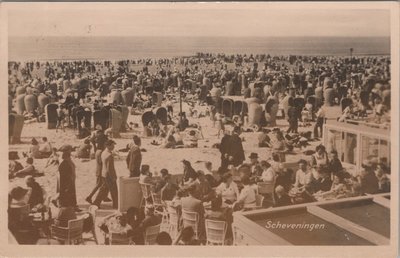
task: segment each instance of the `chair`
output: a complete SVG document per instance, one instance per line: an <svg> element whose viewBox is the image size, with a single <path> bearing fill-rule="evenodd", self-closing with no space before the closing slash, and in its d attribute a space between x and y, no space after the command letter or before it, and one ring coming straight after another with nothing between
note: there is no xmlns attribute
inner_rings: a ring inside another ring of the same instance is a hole
<svg viewBox="0 0 400 258"><path fill-rule="evenodd" d="M192 227L195 233L197 240L199 237L199 232L198 228L199 222L199 216L197 212L192 212L184 210L182 210L183 227Z"/></svg>
<svg viewBox="0 0 400 258"><path fill-rule="evenodd" d="M152 245L156 243L156 239L160 231L161 224L157 224L159 225L152 226L147 228L144 234L145 245Z"/></svg>
<svg viewBox="0 0 400 258"><path fill-rule="evenodd" d="M167 206L167 210L168 218L169 229L168 231L172 238L172 239L176 238L179 232L180 228L180 217L175 207Z"/></svg>
<svg viewBox="0 0 400 258"><path fill-rule="evenodd" d="M161 194L157 194L153 192L151 192L151 196L153 203L154 208L157 210L157 208L164 208L165 206L166 205L163 203L161 198Z"/></svg>
<svg viewBox="0 0 400 258"><path fill-rule="evenodd" d="M112 232L110 232L109 235L109 241L110 245L130 245L132 242L130 238L125 234L118 233Z"/></svg>
<svg viewBox="0 0 400 258"><path fill-rule="evenodd" d="M150 184L140 183L142 194L142 198L141 202L140 207L143 207L143 202L146 202L148 198L152 198L151 191L152 185Z"/></svg>
<svg viewBox="0 0 400 258"><path fill-rule="evenodd" d="M259 209L263 207L264 196L263 196L259 194L257 194L256 197L256 205L255 209Z"/></svg>
<svg viewBox="0 0 400 258"><path fill-rule="evenodd" d="M55 239L63 242L68 244L72 244L74 241L78 242L82 242L82 238L83 228L84 218L81 218L77 219L68 221L68 227L61 227L53 225L51 227L51 237Z"/></svg>
<svg viewBox="0 0 400 258"><path fill-rule="evenodd" d="M274 196L274 191L275 181L273 182L259 182L257 183L258 187L258 194L261 195L270 195L273 204L275 203Z"/></svg>
<svg viewBox="0 0 400 258"><path fill-rule="evenodd" d="M227 230L227 223L224 221L218 221L207 219L205 221L207 244L207 245L211 244L212 246L213 244L220 245L224 245L225 241L225 238Z"/></svg>
<svg viewBox="0 0 400 258"><path fill-rule="evenodd" d="M157 194L152 191L151 193L153 202L153 206L155 207L155 213L161 215L162 217L161 228L162 226L162 231L167 231L169 230L168 219L168 213L166 209L166 204L162 201L161 194Z"/></svg>
<svg viewBox="0 0 400 258"><path fill-rule="evenodd" d="M92 219L93 223L92 230L91 230L93 237L94 240L95 242L97 246L98 242L95 226L96 224L96 211L98 210L98 206L94 205L90 205L92 206L89 206L88 211Z"/></svg>

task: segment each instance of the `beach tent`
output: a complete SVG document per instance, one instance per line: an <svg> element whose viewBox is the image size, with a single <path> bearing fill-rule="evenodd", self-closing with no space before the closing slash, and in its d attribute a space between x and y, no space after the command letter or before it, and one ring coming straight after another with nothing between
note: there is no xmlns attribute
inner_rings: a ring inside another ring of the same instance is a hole
<svg viewBox="0 0 400 258"><path fill-rule="evenodd" d="M149 131L148 125L150 122L154 120L155 116L153 112L151 111L147 111L142 114L143 132L143 136L150 136L151 134L150 129Z"/></svg>
<svg viewBox="0 0 400 258"><path fill-rule="evenodd" d="M58 87L56 83L54 82L49 85L49 90L50 90L52 95L57 95L58 89Z"/></svg>
<svg viewBox="0 0 400 258"><path fill-rule="evenodd" d="M234 95L234 85L232 81L227 81L225 87L225 94L226 96L230 96Z"/></svg>
<svg viewBox="0 0 400 258"><path fill-rule="evenodd" d="M120 133L122 122L122 113L116 109L111 109L109 113L110 121L110 126L113 138L118 138L120 137Z"/></svg>
<svg viewBox="0 0 400 258"><path fill-rule="evenodd" d="M254 101L250 101L250 103L248 103L248 125L249 127L255 125L259 126L263 111L261 105Z"/></svg>
<svg viewBox="0 0 400 258"><path fill-rule="evenodd" d="M82 109L81 109L76 112L74 117L73 118L75 121L74 125L75 124L76 124L79 132L80 132L82 128L81 123L84 122L85 124L85 111Z"/></svg>
<svg viewBox="0 0 400 258"><path fill-rule="evenodd" d="M154 113L157 119L159 119L163 125L166 125L168 120L168 114L167 109L163 107L159 107L154 110Z"/></svg>
<svg viewBox="0 0 400 258"><path fill-rule="evenodd" d="M144 127L148 127L147 126L152 120L154 120L155 115L154 114L152 111L147 111L142 114L142 122Z"/></svg>
<svg viewBox="0 0 400 258"><path fill-rule="evenodd" d="M253 92L252 97L258 98L260 100L264 99L263 98L263 89L259 87L256 87Z"/></svg>
<svg viewBox="0 0 400 258"><path fill-rule="evenodd" d="M233 107L234 101L231 99L224 99L222 103L222 114L226 117L232 118L230 117L232 117L234 113L233 111Z"/></svg>
<svg viewBox="0 0 400 258"><path fill-rule="evenodd" d="M243 110L243 106L245 104L243 104L244 102L240 100L235 100L233 106L234 106L233 109L233 114L236 115L241 115L241 114Z"/></svg>
<svg viewBox="0 0 400 258"><path fill-rule="evenodd" d="M24 99L25 108L27 112L32 112L38 107L38 103L37 98L35 95L31 94L27 95L26 95Z"/></svg>
<svg viewBox="0 0 400 258"><path fill-rule="evenodd" d="M58 116L57 112L58 106L57 104L49 104L45 106L45 112L47 127L47 129L55 129L57 124Z"/></svg>
<svg viewBox="0 0 400 258"><path fill-rule="evenodd" d="M126 126L129 114L129 110L127 106L123 105L119 105L121 106L118 106L120 113L121 111L122 121L120 131L122 132L126 132Z"/></svg>
<svg viewBox="0 0 400 258"><path fill-rule="evenodd" d="M329 87L324 90L324 105L327 106L333 106L334 104L334 97L335 93L334 89Z"/></svg>
<svg viewBox="0 0 400 258"><path fill-rule="evenodd" d="M108 110L104 108L103 109L96 111L93 112L93 117L94 127L97 127L95 126L100 125L104 131L105 130L109 127L109 110Z"/></svg>
<svg viewBox="0 0 400 258"><path fill-rule="evenodd" d="M21 95L26 93L26 87L24 86L20 86L16 88L16 93L17 97L19 95Z"/></svg>
<svg viewBox="0 0 400 258"><path fill-rule="evenodd" d="M44 109L46 105L50 103L50 97L43 93L40 93L38 97L38 104L41 111L42 112L44 112Z"/></svg>
<svg viewBox="0 0 400 258"><path fill-rule="evenodd" d="M20 143L21 141L20 139L22 131L24 124L24 116L12 113L10 114L9 115L9 143L12 144Z"/></svg>
<svg viewBox="0 0 400 258"><path fill-rule="evenodd" d="M134 97L134 90L131 88L127 88L121 92L122 100L124 101L122 101L124 105L128 106L132 106Z"/></svg>

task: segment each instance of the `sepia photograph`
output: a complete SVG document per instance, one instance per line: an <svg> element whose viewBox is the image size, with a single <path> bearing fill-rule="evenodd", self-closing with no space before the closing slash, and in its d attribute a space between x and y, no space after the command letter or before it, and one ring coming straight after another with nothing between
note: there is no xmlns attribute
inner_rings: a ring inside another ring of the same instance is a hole
<svg viewBox="0 0 400 258"><path fill-rule="evenodd" d="M365 257L371 255L367 250L378 248L389 257L397 245L398 189L398 23L398 3L321 3L313 5L302 3L61 3L1 4L2 11L4 76L2 83L8 86L8 111L5 103L1 114L8 117L8 146L4 139L4 164L8 153L8 182L5 178L1 192L9 198L4 222L8 225L7 245L13 249L22 246L46 248L50 246L96 246L124 246L128 254L141 246L174 246L173 251L189 246L205 250L211 246L227 248L273 246L335 247L339 252L342 247L363 247ZM258 255L275 255L272 251Z"/></svg>

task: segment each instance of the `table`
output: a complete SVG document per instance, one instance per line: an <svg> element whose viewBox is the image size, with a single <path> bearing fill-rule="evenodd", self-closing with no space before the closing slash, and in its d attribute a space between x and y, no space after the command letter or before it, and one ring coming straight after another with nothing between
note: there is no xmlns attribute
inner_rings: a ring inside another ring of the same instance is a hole
<svg viewBox="0 0 400 258"><path fill-rule="evenodd" d="M50 244L51 234L51 230L50 228L53 223L53 218L49 218L47 213L46 211L44 221L42 218L38 216L33 216L36 214L41 214L39 213L31 214L33 226L40 230L39 231L47 240L48 244Z"/></svg>
<svg viewBox="0 0 400 258"><path fill-rule="evenodd" d="M344 199L295 205L283 207L265 209L243 212L235 212L233 221L234 245L318 245L322 246L341 245L365 245L369 246L390 244L390 202L387 198L388 194L380 194L376 195L355 197Z"/></svg>

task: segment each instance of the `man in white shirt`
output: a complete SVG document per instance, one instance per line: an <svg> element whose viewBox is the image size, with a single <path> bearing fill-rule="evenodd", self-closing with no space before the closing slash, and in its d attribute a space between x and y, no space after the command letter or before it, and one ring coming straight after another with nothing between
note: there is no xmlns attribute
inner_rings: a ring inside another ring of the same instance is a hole
<svg viewBox="0 0 400 258"><path fill-rule="evenodd" d="M262 181L264 182L273 183L273 182L275 178L275 172L273 168L271 166L267 161L261 161L261 167L263 168L263 172L261 176Z"/></svg>
<svg viewBox="0 0 400 258"><path fill-rule="evenodd" d="M243 209L256 207L256 193L250 184L250 180L249 177L245 176L241 180L244 186L239 195L237 202L235 202L233 206L235 211L235 207L237 204L242 205Z"/></svg>
<svg viewBox="0 0 400 258"><path fill-rule="evenodd" d="M307 167L307 163L305 160L301 159L298 163L299 163L299 170L297 170L296 175L296 180L294 186L297 188L302 188L311 184L313 180L313 176L310 170L309 171Z"/></svg>

